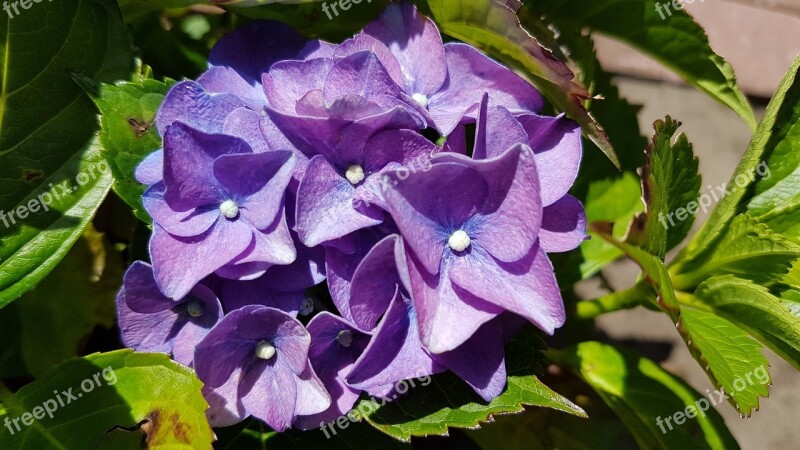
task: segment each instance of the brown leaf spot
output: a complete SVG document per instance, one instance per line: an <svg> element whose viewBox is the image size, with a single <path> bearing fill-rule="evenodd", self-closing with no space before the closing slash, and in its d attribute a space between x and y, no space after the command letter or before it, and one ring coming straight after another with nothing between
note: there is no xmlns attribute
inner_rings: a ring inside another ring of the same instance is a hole
<svg viewBox="0 0 800 450"><path fill-rule="evenodd" d="M23 169L22 179L27 183L31 183L39 179L44 177L44 172L40 170L34 169Z"/></svg>
<svg viewBox="0 0 800 450"><path fill-rule="evenodd" d="M149 131L153 124L152 122L143 122L135 118L132 117L128 118L128 123L132 128L137 138L139 138Z"/></svg>
<svg viewBox="0 0 800 450"><path fill-rule="evenodd" d="M174 413L167 415L161 410L157 409L148 415L147 422L141 426L142 431L147 435L146 442L146 448L153 448L161 445L178 443L189 444L191 443L192 426L187 423L182 421L178 413Z"/></svg>

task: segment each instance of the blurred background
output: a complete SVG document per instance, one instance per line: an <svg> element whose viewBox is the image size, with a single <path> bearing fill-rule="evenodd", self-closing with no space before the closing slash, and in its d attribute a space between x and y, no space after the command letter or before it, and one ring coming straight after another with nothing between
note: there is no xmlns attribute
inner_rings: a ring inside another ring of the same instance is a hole
<svg viewBox="0 0 800 450"><path fill-rule="evenodd" d="M613 40L596 36L598 57L606 70L615 74L621 95L632 103L642 105L639 120L643 135L652 135L652 123L668 114L684 123L682 130L693 144L699 158L702 177L701 194L728 181L751 138L751 133L746 124L732 111L716 103L706 95L685 85L678 77L647 57ZM750 98L758 117L762 115L767 102L800 50L800 0L695 0L685 8L707 32L712 48L734 67L740 86ZM764 353L770 361L773 384L768 399L762 399L760 410L747 419L741 419L732 406L725 404L716 406L743 449L800 448L800 427L796 424L800 413L800 373L766 348ZM686 380L701 393L714 388L700 366L695 363L668 319L662 314L638 308L601 316L596 322L606 339L635 348L662 364L664 368ZM604 270L605 277L615 290L632 286L640 270L628 261L621 261ZM598 281L578 286L582 298L592 298L605 293ZM694 225L705 222L703 215L699 215Z"/></svg>

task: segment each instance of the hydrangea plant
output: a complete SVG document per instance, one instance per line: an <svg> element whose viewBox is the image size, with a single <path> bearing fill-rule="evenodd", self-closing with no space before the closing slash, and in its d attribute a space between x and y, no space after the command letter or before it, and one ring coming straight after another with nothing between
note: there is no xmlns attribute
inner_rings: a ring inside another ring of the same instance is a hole
<svg viewBox="0 0 800 450"><path fill-rule="evenodd" d="M771 382L763 346L800 369L800 236L797 232L798 170L796 124L800 122L798 62L792 67L758 125L726 62L712 51L702 30L683 9L659 20L655 0L636 1L636 14L620 14L612 1L560 0L533 2L423 0L316 3L235 1L213 6L187 0L76 0L73 4L42 4L0 26L5 44L0 101L0 174L11 183L1 196L4 245L0 246L0 332L10 343L0 355L0 448L281 448L398 447L448 433L456 446L511 448L518 439L542 448L739 448L717 409L724 407L639 353L593 339L590 324L598 315L641 306L661 312L674 326L718 393L747 417L757 409ZM693 147L670 116L656 122L650 143L641 138L634 112L594 57L592 36L596 31L620 38L650 54L739 115L755 129L753 140L724 193L705 203ZM634 286L591 299L579 299L574 286L624 256L642 271ZM695 213L701 208L711 215L688 241ZM72 28L85 33L92 44L84 50ZM646 31L667 26L679 40ZM94 133L95 107L100 113L99 134Z"/></svg>

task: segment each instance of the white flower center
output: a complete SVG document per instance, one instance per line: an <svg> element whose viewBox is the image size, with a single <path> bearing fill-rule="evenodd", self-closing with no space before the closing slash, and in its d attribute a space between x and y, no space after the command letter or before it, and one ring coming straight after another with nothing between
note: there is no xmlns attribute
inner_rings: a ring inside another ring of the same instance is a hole
<svg viewBox="0 0 800 450"><path fill-rule="evenodd" d="M202 316L204 313L204 308L202 302L198 300L191 300L187 305L187 311L190 316L196 318Z"/></svg>
<svg viewBox="0 0 800 450"><path fill-rule="evenodd" d="M450 237L448 241L449 246L453 251L460 252L465 250L470 244L471 240L467 233L462 230L458 230L453 233Z"/></svg>
<svg viewBox="0 0 800 450"><path fill-rule="evenodd" d="M366 177L363 168L359 165L352 165L346 170L345 176L352 185L356 185L362 181Z"/></svg>
<svg viewBox="0 0 800 450"><path fill-rule="evenodd" d="M428 108L428 98L426 95L419 93L414 93L412 97L416 102L424 108Z"/></svg>
<svg viewBox="0 0 800 450"><path fill-rule="evenodd" d="M312 298L306 297L302 302L300 307L299 314L303 316L306 316L310 314L314 311L314 302Z"/></svg>
<svg viewBox="0 0 800 450"><path fill-rule="evenodd" d="M342 330L337 336L336 340L338 341L340 345L347 348L352 344L353 338L352 332L349 330Z"/></svg>
<svg viewBox="0 0 800 450"><path fill-rule="evenodd" d="M232 200L227 200L220 205L220 211L223 216L229 219L233 219L237 217L239 213L239 208L237 204Z"/></svg>
<svg viewBox="0 0 800 450"><path fill-rule="evenodd" d="M275 354L276 350L272 343L267 341L261 341L256 348L255 353L257 357L261 359L268 360L272 358Z"/></svg>

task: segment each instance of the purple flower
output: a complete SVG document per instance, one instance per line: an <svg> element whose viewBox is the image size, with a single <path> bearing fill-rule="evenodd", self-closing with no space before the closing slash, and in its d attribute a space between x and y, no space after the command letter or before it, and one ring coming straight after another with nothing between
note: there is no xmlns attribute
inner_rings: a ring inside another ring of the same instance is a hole
<svg viewBox="0 0 800 450"><path fill-rule="evenodd" d="M241 416L238 402L246 413L262 420L278 432L288 429L297 416L316 414L325 410L331 405L331 399L308 360L310 335L299 322L280 310L267 307L247 306L230 313L223 318L197 347L195 354L195 368L198 376L210 390L214 391L227 407L221 407L231 416ZM231 395L234 390L236 399Z"/></svg>
<svg viewBox="0 0 800 450"><path fill-rule="evenodd" d="M374 336L347 375L346 380L351 388L372 389L408 379L432 375L449 369L466 381L483 398L488 401L501 393L505 385L506 376L504 359L503 338L510 333L504 333L503 325L510 321L506 318L497 318L483 325L461 346L451 351L437 354L430 353L421 342L416 312L409 295L409 287L402 279L405 272L406 258L402 241L396 234L379 241L356 269L352 284L352 295L348 306L350 315L358 326L373 332Z"/></svg>
<svg viewBox="0 0 800 450"><path fill-rule="evenodd" d="M363 148L368 138L379 131L387 129L419 129L425 127L425 121L420 107L392 79L375 54L368 51L362 51L341 59L318 58L301 61L285 61L274 64L262 80L268 103L267 113L292 146L308 158L318 154L336 154L342 147L340 141L344 139Z"/></svg>
<svg viewBox="0 0 800 450"><path fill-rule="evenodd" d="M411 130L392 130L378 133L366 141L361 133L352 139L347 133L333 152L320 147L321 155L313 156L298 190L296 228L301 241L308 246L315 246L324 242L340 238L357 230L380 224L383 220L383 194L385 174L391 170L407 166L421 167L429 165L429 159L438 148L424 137Z"/></svg>
<svg viewBox="0 0 800 450"><path fill-rule="evenodd" d="M200 280L213 273L236 279L254 278L264 273L271 265L294 263L296 252L286 223L283 200L285 190L291 177L294 158L290 151L255 152L241 139L224 135L203 133L179 123L170 126L165 134L164 181L152 186L144 195L144 206L155 222L150 247L156 281L164 294L172 298L181 298Z"/></svg>
<svg viewBox="0 0 800 450"><path fill-rule="evenodd" d="M567 193L577 177L582 155L581 133L578 124L562 115L555 117L548 117L531 114L512 115L505 107L494 104L489 96L485 94L479 109L473 153L473 159L480 160L499 156L509 148L520 143L527 143L533 149L541 190L541 200L544 207L541 228L539 232L540 243L545 252L564 252L576 248L586 237L586 218L584 208L578 200ZM460 132L453 135L445 144L445 150L466 154L466 143L463 139L462 126ZM448 153L441 153L440 162L449 159Z"/></svg>
<svg viewBox="0 0 800 450"><path fill-rule="evenodd" d="M433 353L443 353L457 348L473 335L480 326L506 310L524 317L549 334L562 325L565 317L564 307L551 265L538 239L542 218L541 190L533 152L527 145L518 144L499 156L479 161L455 154L448 154L446 160L435 162L430 171L414 174L385 194L388 208L398 227L407 246L407 279L410 286L423 344Z"/></svg>
<svg viewBox="0 0 800 450"><path fill-rule="evenodd" d="M419 14L411 2L390 5L382 14L379 19L365 27L364 34L371 36L383 43L395 58L396 63L385 56L381 58L388 68L398 66L394 80L428 112L438 130L445 136L449 135L459 123L474 122L477 108L484 93L489 93L495 101L516 113L540 111L543 103L542 98L531 85L508 69L492 60L473 47L466 44L456 43L443 44L441 36L435 24L426 17ZM372 44L373 52L379 55L386 53Z"/></svg>
<svg viewBox="0 0 800 450"><path fill-rule="evenodd" d="M348 373L355 362L369 343L371 336L358 329L343 319L327 312L323 312L314 317L307 327L311 337L309 360L332 399L330 407L321 413L307 416L298 417L294 424L297 428L308 429L319 427L322 423L334 420L350 411L362 391L351 387L344 381L344 376Z"/></svg>
<svg viewBox="0 0 800 450"><path fill-rule="evenodd" d="M222 306L214 293L207 287L202 284L195 285L186 296L177 301L165 297L157 287L151 265L137 261L131 265L125 275L123 286L117 297L118 319L124 345L143 352L161 352L173 355L175 360L188 366L192 366L195 347L223 316Z"/></svg>

